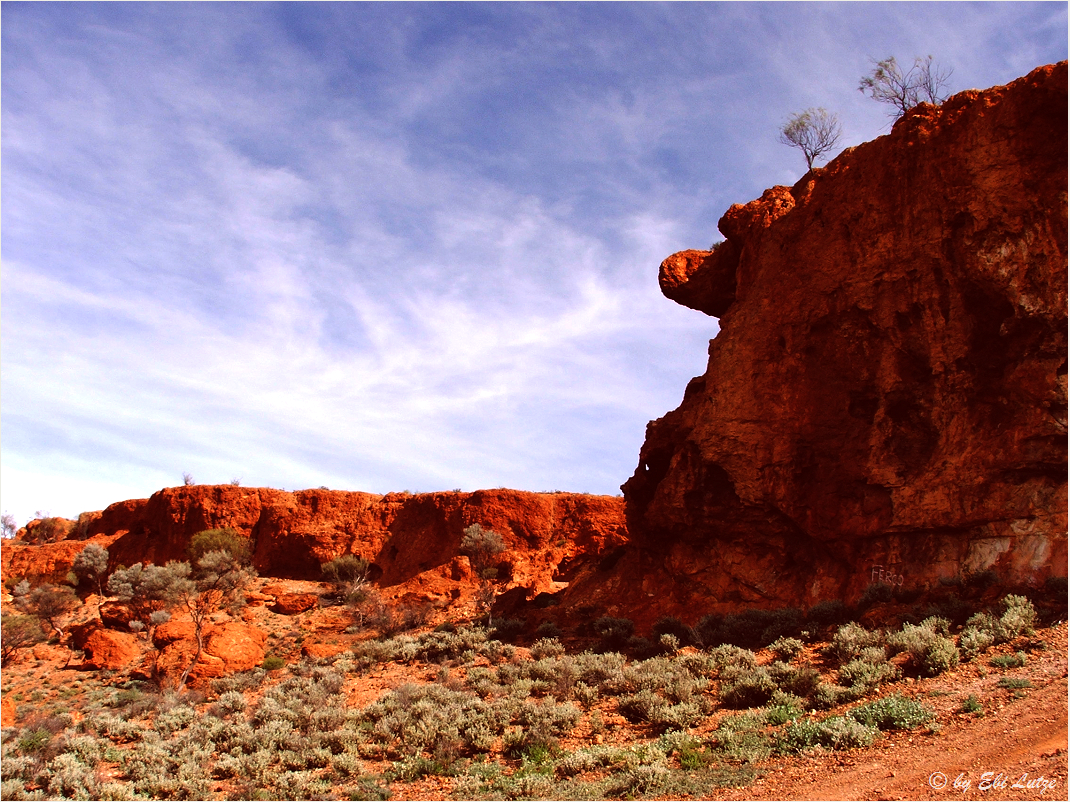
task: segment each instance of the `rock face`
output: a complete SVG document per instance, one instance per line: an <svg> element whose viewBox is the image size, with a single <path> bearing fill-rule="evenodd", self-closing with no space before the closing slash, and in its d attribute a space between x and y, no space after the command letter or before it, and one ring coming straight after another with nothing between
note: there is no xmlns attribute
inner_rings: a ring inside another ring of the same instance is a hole
<svg viewBox="0 0 1070 802"><path fill-rule="evenodd" d="M921 105L898 121L888 135L846 151L792 187L775 187L751 203L731 207L718 224L727 241L712 252L686 251L667 258L661 269L662 292L672 300L721 318L705 375L690 381L680 407L649 425L636 472L623 487L633 549L597 595L618 599L629 584L658 609L683 613L736 607L810 604L825 598L851 599L875 580L922 590L938 580L993 568L1005 582L1031 583L1066 573L1067 491L1067 73L1066 62L1038 69L1008 86L957 94L940 107Z"/></svg>
<svg viewBox="0 0 1070 802"><path fill-rule="evenodd" d="M262 577L320 580L320 564L344 554L358 554L373 562L372 577L381 588L447 599L476 586L467 559L458 552L464 529L475 522L501 533L507 547L498 570L508 588L522 588L526 595L558 591L589 564L628 541L621 498L558 493L542 494L503 490L450 493L377 495L344 491L312 490L293 492L225 485L166 488L147 499L120 502L109 507L89 524L88 537L109 549L110 569L145 561L157 564L187 559L186 548L193 534L208 528L231 527L255 540L254 565ZM33 583L60 580L67 574L86 540L26 545L17 540L3 543L3 577L29 577Z"/></svg>

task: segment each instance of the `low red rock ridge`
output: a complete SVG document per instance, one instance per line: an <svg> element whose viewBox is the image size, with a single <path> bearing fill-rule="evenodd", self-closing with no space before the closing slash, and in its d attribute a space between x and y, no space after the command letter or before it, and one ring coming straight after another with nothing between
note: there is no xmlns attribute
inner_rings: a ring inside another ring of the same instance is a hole
<svg viewBox="0 0 1070 802"><path fill-rule="evenodd" d="M119 502L92 516L85 537L108 548L111 569L140 562L159 564L188 558L185 550L194 533L210 528L231 527L255 541L254 566L262 577L320 580L320 565L343 554L357 554L372 561L375 583L395 596L411 592L428 601L445 601L470 593L476 584L466 557L458 552L464 528L476 523L500 533L507 547L500 570L504 589L520 590L524 597L557 592L627 541L622 498L563 493L534 493L500 489L466 493L390 494L382 496L367 493L325 490L286 491L225 485L164 488L149 498ZM71 569L75 556L86 546L86 540L62 540L52 543L35 543L35 521L2 548L2 577L27 577L33 582L62 580Z"/></svg>

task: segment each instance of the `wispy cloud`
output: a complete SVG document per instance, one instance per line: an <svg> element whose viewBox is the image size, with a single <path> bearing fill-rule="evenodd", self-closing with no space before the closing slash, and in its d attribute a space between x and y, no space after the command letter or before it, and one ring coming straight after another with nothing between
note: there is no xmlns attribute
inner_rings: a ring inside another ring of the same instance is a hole
<svg viewBox="0 0 1070 802"><path fill-rule="evenodd" d="M867 54L929 52L942 42L959 79L995 83L1065 53L1066 8L1031 4L639 5L89 5L5 4L3 13L3 507L24 518L40 507L68 515L176 482L187 469L200 481L385 490L492 486L613 492L633 469L646 421L677 405L688 377L701 373L716 321L661 299L656 282L657 263L675 249L708 246L726 206L798 177L797 157L774 142L782 116L805 105L839 106L855 141L879 134L884 117L853 90ZM1036 34L1027 44L1000 34L1015 23Z"/></svg>

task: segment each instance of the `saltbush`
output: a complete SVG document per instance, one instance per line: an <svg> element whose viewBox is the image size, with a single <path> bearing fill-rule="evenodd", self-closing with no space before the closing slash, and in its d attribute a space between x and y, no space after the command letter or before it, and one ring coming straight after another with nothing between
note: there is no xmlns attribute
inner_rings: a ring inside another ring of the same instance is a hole
<svg viewBox="0 0 1070 802"><path fill-rule="evenodd" d="M779 660L789 662L797 656L802 650L804 646L803 642L797 638L789 637L780 637L769 645L769 648Z"/></svg>
<svg viewBox="0 0 1070 802"><path fill-rule="evenodd" d="M721 672L720 700L726 707L735 708L757 707L766 704L778 688L766 667L744 668L729 667Z"/></svg>
<svg viewBox="0 0 1070 802"><path fill-rule="evenodd" d="M958 650L953 641L940 631L947 632L947 623L945 619L929 618L918 625L904 624L901 630L888 636L888 646L893 655L904 652L909 655L911 668L925 676L935 676L958 665L959 659Z"/></svg>
<svg viewBox="0 0 1070 802"><path fill-rule="evenodd" d="M882 637L880 633L871 631L854 622L850 622L838 628L832 640L826 650L826 654L834 659L841 665L858 657L864 649L881 645Z"/></svg>
<svg viewBox="0 0 1070 802"><path fill-rule="evenodd" d="M868 746L877 738L878 730L846 716L829 717L823 721L803 720L787 724L776 737L775 745L778 752L789 754L801 752L819 747L831 750L842 750Z"/></svg>
<svg viewBox="0 0 1070 802"><path fill-rule="evenodd" d="M898 694L893 694L859 706L848 711L848 715L859 723L882 730L909 729L928 723L934 717L931 710L915 700Z"/></svg>

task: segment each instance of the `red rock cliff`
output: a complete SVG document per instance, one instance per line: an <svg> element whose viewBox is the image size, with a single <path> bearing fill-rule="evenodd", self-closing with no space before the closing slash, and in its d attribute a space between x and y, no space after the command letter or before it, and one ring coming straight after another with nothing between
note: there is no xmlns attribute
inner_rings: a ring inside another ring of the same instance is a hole
<svg viewBox="0 0 1070 802"><path fill-rule="evenodd" d="M110 569L139 562L161 563L187 559L186 548L192 535L207 528L232 527L255 540L254 565L262 576L319 580L321 564L343 554L356 553L372 561L379 586L444 598L473 582L467 560L458 551L464 529L475 522L500 532L507 546L502 565L507 587L524 589L528 595L557 591L603 555L627 541L621 498L560 493L542 494L503 490L451 493L374 495L365 493L323 490L287 491L229 486L168 487L145 499L120 502L93 516L85 537L109 548ZM36 582L63 579L86 542L74 540L35 544L32 525L16 541L3 543L3 578L25 576Z"/></svg>
<svg viewBox="0 0 1070 802"><path fill-rule="evenodd" d="M924 588L938 579L993 568L1008 582L1034 582L1066 571L1067 493L1067 66L1063 63L1038 69L1008 86L956 94L941 107L919 106L896 123L889 135L853 148L791 187L775 187L750 204L732 206L718 224L727 241L713 252L686 251L667 258L659 276L667 297L720 318L720 332L710 344L708 370L689 384L680 407L649 425L636 472L624 486L629 531L639 551L619 566L618 588L602 588L606 600L620 593L631 574L649 604L683 613L745 603L769 606L855 596L884 570L911 587Z"/></svg>

